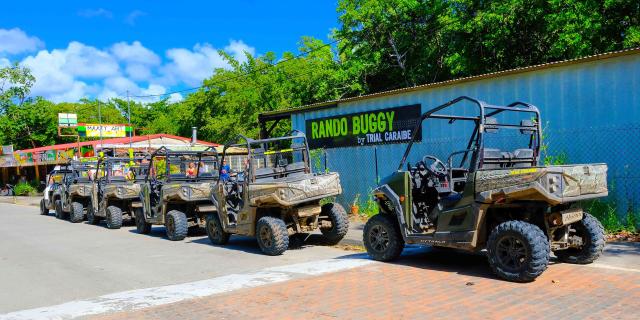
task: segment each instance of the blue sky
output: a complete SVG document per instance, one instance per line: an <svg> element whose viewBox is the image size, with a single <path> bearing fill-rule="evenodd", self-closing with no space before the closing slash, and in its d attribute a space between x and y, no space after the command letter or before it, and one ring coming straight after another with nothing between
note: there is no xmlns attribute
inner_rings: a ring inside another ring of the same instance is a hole
<svg viewBox="0 0 640 320"><path fill-rule="evenodd" d="M32 93L57 101L75 101L84 97L110 98L128 90L137 95L166 93L170 91L199 85L202 79L211 75L213 68L226 66L215 51L222 48L240 59L244 50L257 56L269 51L279 53L295 50L301 36L313 36L326 41L332 28L337 28L336 1L268 1L248 0L226 1L115 1L12 1L4 4L0 14L0 67L16 60L31 68L37 80ZM181 99L177 94L171 99Z"/></svg>

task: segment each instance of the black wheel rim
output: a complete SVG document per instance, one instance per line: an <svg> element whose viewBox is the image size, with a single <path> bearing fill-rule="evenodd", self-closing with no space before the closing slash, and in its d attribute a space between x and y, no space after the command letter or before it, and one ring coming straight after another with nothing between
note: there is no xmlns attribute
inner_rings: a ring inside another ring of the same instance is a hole
<svg viewBox="0 0 640 320"><path fill-rule="evenodd" d="M527 262L529 254L526 244L518 237L511 235L505 235L498 240L496 247L496 254L498 261L503 267L509 271L516 272L522 269Z"/></svg>
<svg viewBox="0 0 640 320"><path fill-rule="evenodd" d="M271 247L272 243L272 239L271 230L266 226L264 226L260 228L259 236L262 243L265 247Z"/></svg>
<svg viewBox="0 0 640 320"><path fill-rule="evenodd" d="M210 220L207 225L208 227L209 234L212 238L217 240L218 239L220 238L220 232L217 225L214 221Z"/></svg>
<svg viewBox="0 0 640 320"><path fill-rule="evenodd" d="M372 249L378 252L385 252L389 245L389 235L387 231L384 227L380 225L375 225L377 226L372 227L369 233L369 240Z"/></svg>

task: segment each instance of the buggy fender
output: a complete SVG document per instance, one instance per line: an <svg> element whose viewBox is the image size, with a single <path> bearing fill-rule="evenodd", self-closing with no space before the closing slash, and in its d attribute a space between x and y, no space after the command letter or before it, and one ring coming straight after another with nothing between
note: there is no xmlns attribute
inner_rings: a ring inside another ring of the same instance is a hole
<svg viewBox="0 0 640 320"><path fill-rule="evenodd" d="M400 228L405 232L401 232L403 238L406 242L407 226L406 222L404 218L404 213L400 201L399 196L391 189L389 185L385 184L374 189L373 194L383 194L392 204L394 208L395 214L398 221Z"/></svg>

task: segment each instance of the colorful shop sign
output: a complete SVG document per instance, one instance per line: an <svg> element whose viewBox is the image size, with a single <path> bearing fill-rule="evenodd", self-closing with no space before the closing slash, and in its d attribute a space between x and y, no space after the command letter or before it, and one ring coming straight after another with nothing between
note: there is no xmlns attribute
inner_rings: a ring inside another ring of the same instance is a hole
<svg viewBox="0 0 640 320"><path fill-rule="evenodd" d="M126 125L98 124L80 124L77 128L79 137L106 138L112 138L127 137L131 131L131 127Z"/></svg>
<svg viewBox="0 0 640 320"><path fill-rule="evenodd" d="M421 116L421 108L419 104L405 106L322 118L306 120L305 129L310 148L328 148L396 143L404 143L410 141ZM421 142L421 132L418 130L416 139Z"/></svg>

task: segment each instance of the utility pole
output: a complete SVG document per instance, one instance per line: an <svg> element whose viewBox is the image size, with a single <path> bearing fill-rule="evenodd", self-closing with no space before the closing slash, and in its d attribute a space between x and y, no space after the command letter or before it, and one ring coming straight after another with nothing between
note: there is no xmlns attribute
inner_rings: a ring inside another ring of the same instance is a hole
<svg viewBox="0 0 640 320"><path fill-rule="evenodd" d="M98 111L99 117L100 143L100 148L101 152L103 148L103 139L102 130L103 130L101 114L101 104L99 98L98 101Z"/></svg>
<svg viewBox="0 0 640 320"><path fill-rule="evenodd" d="M129 92L127 89L126 94L127 92L127 97L128 115L128 125L130 130L129 133L129 137L130 149L132 149L132 132L133 128L131 126L131 116L130 99Z"/></svg>

